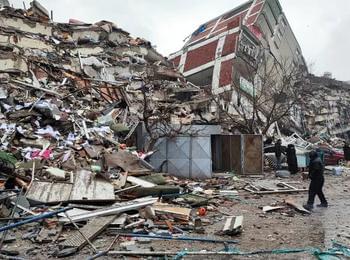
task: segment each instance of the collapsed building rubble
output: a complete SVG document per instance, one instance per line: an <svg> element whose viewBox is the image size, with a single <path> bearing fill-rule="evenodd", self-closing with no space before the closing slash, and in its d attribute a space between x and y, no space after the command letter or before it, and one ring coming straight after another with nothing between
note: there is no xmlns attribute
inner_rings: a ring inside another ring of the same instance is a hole
<svg viewBox="0 0 350 260"><path fill-rule="evenodd" d="M19 161L37 159L55 160L55 164L61 166L63 170L74 170L91 165L91 170L103 175L109 166L98 160L105 158L108 162L108 156L119 148L124 149L135 144L134 131L141 121L150 126L154 121L160 124L164 124L163 120L170 124L188 124L201 121L201 110L206 106L200 106L201 91L187 84L181 75L170 67L168 61L154 50L148 41L135 39L112 23L104 21L93 24L72 21L68 25L49 22L48 17L42 17L42 10L35 1L33 7L27 11L6 8L1 11L2 20L1 31L1 84L0 89L1 111L1 149L15 155ZM68 174L57 170L47 170L49 175L58 180L66 180ZM34 169L42 169L43 165L37 162ZM153 131L153 127L147 127L149 133Z"/></svg>
<svg viewBox="0 0 350 260"><path fill-rule="evenodd" d="M337 136L348 139L348 134L350 130L349 121L349 114L350 98L348 93L350 85L346 82L338 81L334 79L326 77L318 77L311 74L308 78L310 86L305 89L301 102L303 109L302 115L304 118L305 127L310 136L327 137L333 137Z"/></svg>
<svg viewBox="0 0 350 260"><path fill-rule="evenodd" d="M14 216L15 212L28 220L5 224L1 245L7 234L7 230L66 212L62 217L62 222L66 218L77 230L72 242L61 243L61 247L70 246L79 249L101 232L116 219L117 214L155 204L158 199L147 199L125 203L117 202L119 197L132 198L163 194L179 194L180 187L167 184L160 175L159 185L136 177L150 174L154 168L143 159L148 155L135 150L135 129L142 121L152 136L154 121L158 124L175 124L179 125L202 121L201 111L206 113L205 98L200 89L186 83L181 74L174 70L168 61L154 50L149 42L139 38L135 39L112 23L105 21L89 24L71 19L68 24L50 22L48 11L35 0L28 11L6 7L0 11L1 20L0 41L1 56L0 61L1 78L0 95L0 129L1 137L0 166L1 174L6 177L1 181L5 189L3 200L18 196L16 200L2 207L4 217ZM79 210L81 203L110 203L108 208L87 208L91 211ZM161 204L150 210L157 215L163 212L177 216L176 208L163 209ZM43 205L54 205L71 203L69 207L47 213ZM85 229L80 230L75 223L92 219ZM44 235L46 229L39 226L34 236ZM142 221L134 225L130 219L128 228L141 225ZM186 216L185 221L189 221L189 209L185 208ZM54 240L45 237L49 242ZM90 226L97 230L91 231ZM80 204L74 207L72 203Z"/></svg>

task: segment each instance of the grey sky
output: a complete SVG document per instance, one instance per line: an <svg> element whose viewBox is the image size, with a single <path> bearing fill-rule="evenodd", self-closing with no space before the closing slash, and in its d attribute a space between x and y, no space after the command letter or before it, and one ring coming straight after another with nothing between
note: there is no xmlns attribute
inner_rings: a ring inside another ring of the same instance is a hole
<svg viewBox="0 0 350 260"><path fill-rule="evenodd" d="M48 9L54 11L54 21L67 22L70 17L88 22L96 22L100 20L109 20L115 22L118 26L136 36L143 37L151 41L163 55L167 55L180 49L183 44L183 39L190 34L201 24L227 11L246 1L243 0L121 0L38 0ZM305 59L309 64L313 64L311 71L317 74L321 74L325 71L333 72L333 76L341 80L350 80L348 61L350 60L350 53L348 49L350 42L349 26L350 22L350 0L280 0L284 11L301 46ZM15 7L23 7L22 0L10 0ZM25 0L28 8L30 0Z"/></svg>

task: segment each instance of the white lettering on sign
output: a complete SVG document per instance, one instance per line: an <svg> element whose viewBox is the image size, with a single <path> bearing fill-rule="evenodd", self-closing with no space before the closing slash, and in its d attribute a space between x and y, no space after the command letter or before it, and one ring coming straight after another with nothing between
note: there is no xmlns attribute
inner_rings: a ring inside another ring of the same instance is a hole
<svg viewBox="0 0 350 260"><path fill-rule="evenodd" d="M253 97L255 96L255 89L253 84L249 81L242 77L240 77L240 89L242 90Z"/></svg>

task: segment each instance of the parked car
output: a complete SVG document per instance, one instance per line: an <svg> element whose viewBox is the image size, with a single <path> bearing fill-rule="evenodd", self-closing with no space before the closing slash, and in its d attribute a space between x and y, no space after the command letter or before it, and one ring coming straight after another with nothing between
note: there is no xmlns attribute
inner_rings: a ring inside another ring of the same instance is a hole
<svg viewBox="0 0 350 260"><path fill-rule="evenodd" d="M343 151L341 151L326 147L321 147L317 148L320 149L324 154L324 164L327 165L338 165L343 163L344 161L344 155Z"/></svg>

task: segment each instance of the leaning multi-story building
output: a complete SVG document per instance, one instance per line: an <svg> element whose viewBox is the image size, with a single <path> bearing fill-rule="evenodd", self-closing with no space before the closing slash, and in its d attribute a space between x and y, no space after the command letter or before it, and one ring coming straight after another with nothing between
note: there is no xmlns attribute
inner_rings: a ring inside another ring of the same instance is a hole
<svg viewBox="0 0 350 260"><path fill-rule="evenodd" d="M170 59L174 64L185 76L187 80L199 86L211 86L211 91L213 95L226 96L221 101L223 107L227 110L232 110L232 104L237 101L235 92L242 92L248 100L253 93L254 84L244 68L248 65L253 67L258 66L262 51L280 63L287 60L296 66L306 69L306 64L300 47L278 0L255 0L249 1L203 24L194 32L181 50L171 55Z"/></svg>

